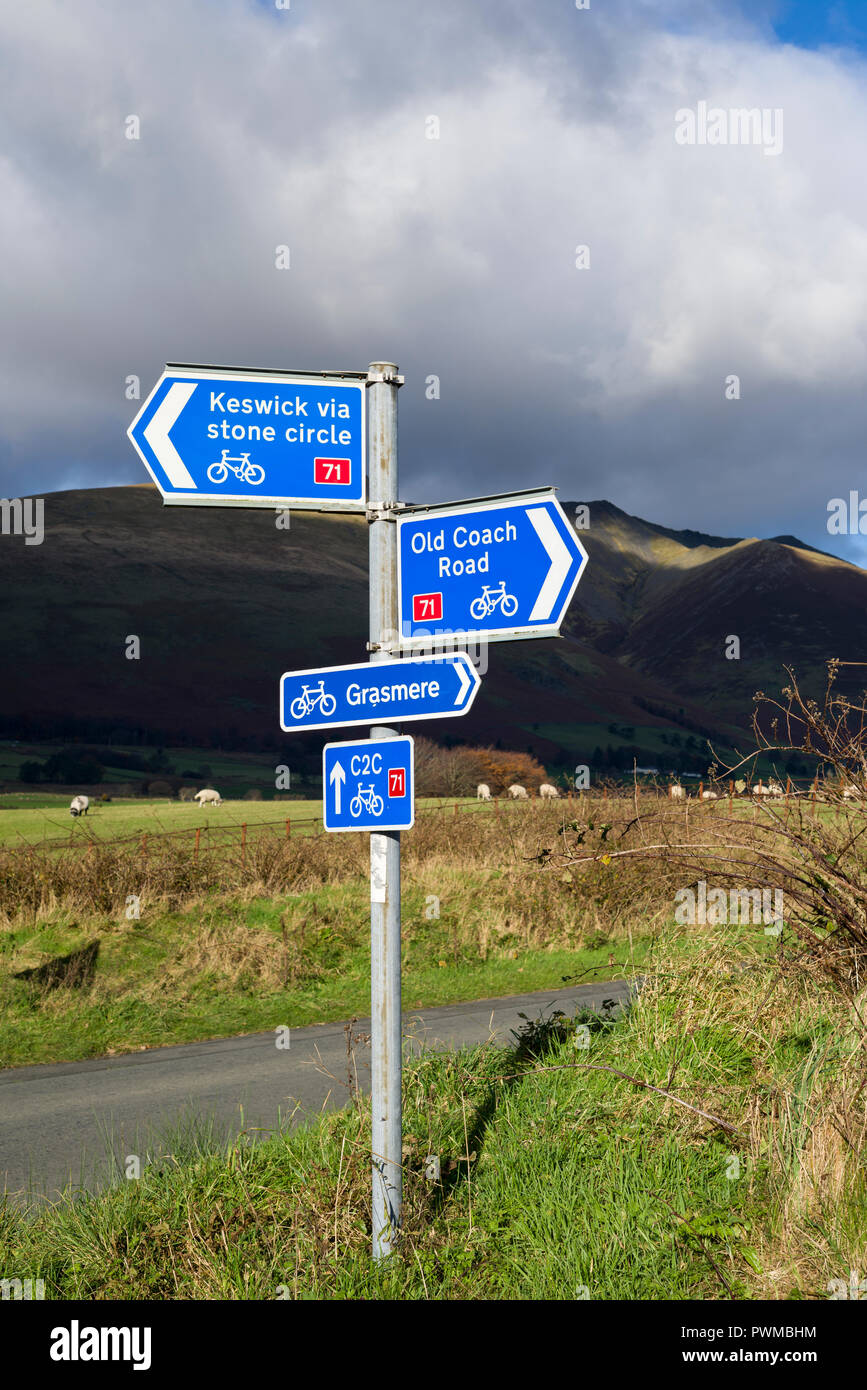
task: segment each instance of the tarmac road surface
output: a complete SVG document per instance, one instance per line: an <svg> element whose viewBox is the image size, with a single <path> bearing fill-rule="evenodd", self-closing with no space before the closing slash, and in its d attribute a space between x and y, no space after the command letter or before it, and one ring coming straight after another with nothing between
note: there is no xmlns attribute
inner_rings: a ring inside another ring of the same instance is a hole
<svg viewBox="0 0 867 1390"><path fill-rule="evenodd" d="M153 1049L121 1056L0 1070L0 1183L18 1202L29 1196L55 1198L65 1185L93 1190L124 1176L126 1156L156 1154L162 1138L178 1124L212 1121L217 1132L228 1139L246 1128L268 1133L282 1125L297 1125L319 1110L346 1105L349 1096L346 1024L336 1023L291 1029L288 1048L279 1046L277 1031ZM616 981L404 1012L405 1049L452 1049L493 1040L507 1045L511 1030L522 1027L521 1013L536 1019L557 1008L569 1017L586 1008L600 1009L606 999L626 1003L630 990L628 983ZM359 1088L369 1090L369 1018L353 1023L353 1065Z"/></svg>

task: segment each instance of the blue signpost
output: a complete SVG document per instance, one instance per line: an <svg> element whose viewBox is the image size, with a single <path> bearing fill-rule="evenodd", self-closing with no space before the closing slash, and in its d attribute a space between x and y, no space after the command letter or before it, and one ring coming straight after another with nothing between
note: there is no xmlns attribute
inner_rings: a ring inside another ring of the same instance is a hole
<svg viewBox="0 0 867 1390"><path fill-rule="evenodd" d="M366 373L316 374L256 372L237 369L168 366L127 432L166 503L178 505L263 507L288 506L304 509L364 511L366 496L366 442L365 405Z"/></svg>
<svg viewBox="0 0 867 1390"><path fill-rule="evenodd" d="M400 833L414 825L414 741L394 728L405 721L466 715L481 683L467 653L395 658L390 654L446 643L555 636L587 562L586 553L551 489L403 512L398 500L397 390L403 381L395 363L376 361L364 372L301 373L169 364L127 432L165 502L174 505L287 508L364 512L370 524L369 663L287 672L281 678L280 723L286 733L367 723L373 738L325 745L323 756L323 825L328 832L370 831L372 1242L376 1260L389 1256L399 1233L402 1207ZM369 501L367 448L368 400L370 444Z"/></svg>
<svg viewBox="0 0 867 1390"><path fill-rule="evenodd" d="M462 652L434 658L414 658L289 672L282 675L280 691L280 727L286 732L375 723L386 724L424 719L459 716L467 713L482 682L468 655Z"/></svg>
<svg viewBox="0 0 867 1390"><path fill-rule="evenodd" d="M323 825L327 831L397 831L411 828L414 822L414 781L413 740L410 735L391 738L359 740L354 742L325 744L323 755Z"/></svg>
<svg viewBox="0 0 867 1390"><path fill-rule="evenodd" d="M491 641L556 636L588 557L558 500L550 493L515 495L505 499L417 511L398 517L398 573L400 616L400 644L402 648L428 646L437 636L469 637Z"/></svg>

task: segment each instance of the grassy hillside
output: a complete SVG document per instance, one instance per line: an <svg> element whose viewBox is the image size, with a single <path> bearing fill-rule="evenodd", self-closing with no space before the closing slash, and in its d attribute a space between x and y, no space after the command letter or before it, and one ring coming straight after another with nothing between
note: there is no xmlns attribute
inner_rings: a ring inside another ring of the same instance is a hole
<svg viewBox="0 0 867 1390"><path fill-rule="evenodd" d="M8 596L0 638L0 662L10 674L0 692L0 733L32 746L65 739L117 746L171 746L178 772L210 751L255 751L274 761L316 762L321 739L281 736L277 716L278 677L288 669L364 659L367 630L367 528L363 517L296 513L288 530L278 530L270 513L239 510L165 508L151 486L61 492L47 496L44 544L0 547L0 585ZM646 523L602 501L590 503L591 527L582 535L591 558L558 640L496 644L485 654L482 689L470 716L450 724L415 725L416 731L442 738L532 750L550 768L589 761L596 747L606 748L610 723L632 727L638 750L661 749L658 732L712 734L728 746L743 734L756 688L778 686L784 661L818 682L828 656L857 657L864 645L867 575L853 566L788 542L713 538ZM730 633L741 638L741 660L726 660L723 647ZM129 636L140 638L140 660L126 657Z"/></svg>

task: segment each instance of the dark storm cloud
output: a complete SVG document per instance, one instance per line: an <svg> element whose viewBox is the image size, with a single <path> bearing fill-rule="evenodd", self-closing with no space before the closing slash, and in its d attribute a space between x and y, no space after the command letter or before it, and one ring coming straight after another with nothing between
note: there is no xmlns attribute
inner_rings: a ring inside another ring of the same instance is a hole
<svg viewBox="0 0 867 1390"><path fill-rule="evenodd" d="M401 394L402 494L432 501L553 481L567 498L603 496L650 519L727 534L794 533L855 559L854 543L825 534L826 501L862 483L867 239L861 157L867 121L862 72L850 55L782 49L729 7L622 2L581 12L561 0L359 6L354 0L274 6L216 0L129 6L35 2L1 18L0 116L5 130L0 221L5 338L0 383L1 490L7 495L144 479L124 432L136 405L124 399L124 378L136 373L146 394L166 360L360 368L379 355L398 359L408 381ZM784 110L783 151L675 144L675 111L699 103ZM741 400L724 400L725 378L740 376ZM291 246L291 270L274 268L277 245ZM140 116L141 139L125 139L124 119ZM440 377L440 400L425 399L425 378ZM575 269L577 245L590 246L590 269ZM439 117L440 139L426 139L426 117Z"/></svg>

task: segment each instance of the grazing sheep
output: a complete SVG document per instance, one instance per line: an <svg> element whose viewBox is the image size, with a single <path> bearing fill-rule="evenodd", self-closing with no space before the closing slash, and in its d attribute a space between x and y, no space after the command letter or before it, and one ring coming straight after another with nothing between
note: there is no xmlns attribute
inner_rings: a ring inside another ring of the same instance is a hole
<svg viewBox="0 0 867 1390"><path fill-rule="evenodd" d="M544 783L539 787L539 798L558 798L559 794L558 789L551 784Z"/></svg>
<svg viewBox="0 0 867 1390"><path fill-rule="evenodd" d="M778 793L773 789L779 785L772 782L765 784L761 780L753 785L752 790L752 795L761 797L776 796ZM778 794L782 795L782 788Z"/></svg>
<svg viewBox="0 0 867 1390"><path fill-rule="evenodd" d="M781 798L784 794L784 790L781 784L775 780L771 779L768 784L768 794L776 798Z"/></svg>
<svg viewBox="0 0 867 1390"><path fill-rule="evenodd" d="M490 787L486 784L480 783L477 788L477 799L482 800L491 800L491 794Z"/></svg>
<svg viewBox="0 0 867 1390"><path fill-rule="evenodd" d="M848 784L843 788L842 795L843 799L847 800L852 799L859 798L863 795L861 791L855 784Z"/></svg>
<svg viewBox="0 0 867 1390"><path fill-rule="evenodd" d="M685 795L684 787L680 784L671 784L669 788L669 795L671 799L684 799Z"/></svg>
<svg viewBox="0 0 867 1390"><path fill-rule="evenodd" d="M528 799L528 794L525 788L518 784L511 784L507 790L507 795L512 799Z"/></svg>
<svg viewBox="0 0 867 1390"><path fill-rule="evenodd" d="M89 798L85 795L77 795L72 800L70 804L70 813L73 817L82 814L87 814L89 805Z"/></svg>
<svg viewBox="0 0 867 1390"><path fill-rule="evenodd" d="M222 799L219 792L211 788L199 790L193 799L198 802L201 806L212 805L218 806L222 804Z"/></svg>
<svg viewBox="0 0 867 1390"><path fill-rule="evenodd" d="M718 793L712 790L704 790L701 794L701 800L711 800L718 799Z"/></svg>

